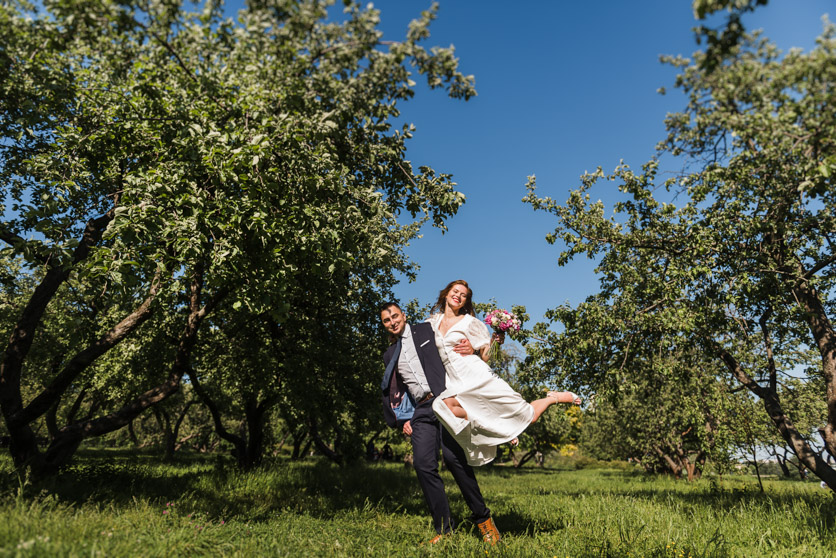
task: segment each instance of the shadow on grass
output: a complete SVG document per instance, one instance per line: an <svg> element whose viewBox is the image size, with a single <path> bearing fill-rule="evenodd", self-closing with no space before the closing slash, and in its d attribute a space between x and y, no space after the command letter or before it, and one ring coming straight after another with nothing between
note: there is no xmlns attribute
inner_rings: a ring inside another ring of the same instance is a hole
<svg viewBox="0 0 836 558"><path fill-rule="evenodd" d="M118 450L80 450L69 465L53 476L39 481L20 480L13 471L7 477L14 483L25 486L24 494L31 495L47 492L66 502L78 504L88 502L99 504L106 503L122 504L133 501L135 497L151 500L163 499L186 489L200 476L212 471L212 463L202 456L180 456L176 462L162 463L158 452Z"/></svg>
<svg viewBox="0 0 836 558"><path fill-rule="evenodd" d="M280 512L330 519L350 511L370 511L385 514L404 514L428 518L428 510L413 468L397 463L358 463L340 467L320 458L292 462L283 458L267 460L262 466L250 471L239 471L232 459L224 455L181 454L173 463L161 463L159 452L142 452L127 450L88 450L80 451L71 465L54 477L26 486L25 493L31 497L46 492L69 504L123 507L143 502L163 509L167 502L177 502L181 509L203 513L212 518L237 518L255 522L266 521ZM555 531L564 528L562 521L550 522L533 517L520 510L506 510L494 516L503 533L518 534ZM469 513L454 481L445 473L444 478L454 517L464 529L477 529L466 519ZM556 475L562 471L546 469L529 470L501 467L481 468L477 475L511 478L536 474L542 476ZM486 492L487 503L501 507L502 499Z"/></svg>
<svg viewBox="0 0 836 558"><path fill-rule="evenodd" d="M679 503L691 506L710 508L718 512L728 512L743 505L774 510L789 510L801 503L809 507L820 511L821 515L816 517L820 529L823 523L829 530L834 528L836 517L836 498L825 492L802 492L794 490L772 490L768 487L765 492L761 492L754 483L734 481L723 484L712 482L702 482L698 484L689 484L680 479L674 487L660 485L673 483L670 479L654 480L654 477L642 474L638 476L640 487L635 482L637 477L628 473L613 472L605 476L624 478L628 485L619 490L608 490L609 494L619 497L644 500L661 504L669 503ZM541 490L541 494L559 493L564 496L576 497L589 492L562 488L557 490Z"/></svg>
<svg viewBox="0 0 836 558"><path fill-rule="evenodd" d="M339 467L321 459L311 459L295 462L282 458L267 460L261 467L248 471L239 470L232 459L224 455L181 454L173 463L162 463L158 452L151 453L114 450L82 450L68 467L55 476L38 482L25 481L6 469L0 490L7 494L23 489L25 495L33 497L45 492L73 505L83 504L125 506L144 501L153 506L165 506L166 502L180 502L192 511L202 512L211 517L237 517L252 521L264 521L279 512L299 513L325 519L348 511L373 509L385 513L427 514L426 505L413 469L400 464L374 464L360 463Z"/></svg>
<svg viewBox="0 0 836 558"><path fill-rule="evenodd" d="M574 469L545 467L541 468L517 468L507 465L500 465L496 466L486 466L478 469L479 474L490 474L498 476L502 478L507 478L531 475L551 475L563 473Z"/></svg>
<svg viewBox="0 0 836 558"><path fill-rule="evenodd" d="M554 520L545 520L533 517L529 514L520 513L515 510L508 511L494 514L494 518L499 529L504 534L511 534L517 536L527 535L532 536L539 534L546 534L551 533L565 529L566 525L562 518Z"/></svg>

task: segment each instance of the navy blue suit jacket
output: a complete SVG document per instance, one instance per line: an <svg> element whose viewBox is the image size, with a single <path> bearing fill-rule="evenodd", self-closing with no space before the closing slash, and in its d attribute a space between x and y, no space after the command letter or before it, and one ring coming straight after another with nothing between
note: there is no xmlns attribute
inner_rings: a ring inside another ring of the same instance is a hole
<svg viewBox="0 0 836 558"><path fill-rule="evenodd" d="M418 356L432 393L437 395L445 390L446 382L446 373L435 343L435 336L431 325L427 321L417 324L410 324L413 339ZM384 385L382 391L382 399L384 418L389 426L398 427L391 405L389 385ZM383 357L384 364L388 366L391 360L399 358L398 344L394 343L388 348ZM394 382L397 370L391 375ZM397 367L397 361L393 364Z"/></svg>

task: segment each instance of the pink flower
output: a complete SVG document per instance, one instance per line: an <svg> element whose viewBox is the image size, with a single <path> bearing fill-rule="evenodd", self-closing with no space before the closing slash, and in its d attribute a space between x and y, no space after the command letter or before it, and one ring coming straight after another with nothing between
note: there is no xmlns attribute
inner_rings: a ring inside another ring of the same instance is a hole
<svg viewBox="0 0 836 558"><path fill-rule="evenodd" d="M511 332L512 336L516 332L520 330L521 322L517 316L505 310L499 309L495 309L488 313L485 319L485 323L489 326L492 327L495 332Z"/></svg>

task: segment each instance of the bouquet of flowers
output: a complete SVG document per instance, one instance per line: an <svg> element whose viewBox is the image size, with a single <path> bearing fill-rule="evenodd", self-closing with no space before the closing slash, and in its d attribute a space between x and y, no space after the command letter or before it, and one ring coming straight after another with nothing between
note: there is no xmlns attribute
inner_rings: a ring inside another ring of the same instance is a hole
<svg viewBox="0 0 836 558"><path fill-rule="evenodd" d="M495 309L488 313L485 319L485 323L496 333L507 333L513 338L521 327L521 320L514 314L503 309ZM494 361L499 354L499 343L495 340L491 342L490 351L490 360Z"/></svg>

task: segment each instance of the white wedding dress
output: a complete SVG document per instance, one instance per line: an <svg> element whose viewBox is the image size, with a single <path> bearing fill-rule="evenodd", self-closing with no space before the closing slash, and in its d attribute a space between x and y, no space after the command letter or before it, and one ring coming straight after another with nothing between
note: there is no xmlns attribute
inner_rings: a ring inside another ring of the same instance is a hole
<svg viewBox="0 0 836 558"><path fill-rule="evenodd" d="M464 356L457 353L452 349L462 338L467 337L476 351L490 343L490 334L486 325L471 315L466 315L456 323L442 337L438 327L443 315L435 314L428 319L434 329L436 344L446 370L446 390L436 397L432 406L437 417L465 451L469 465L477 466L487 464L496 457L496 446L512 440L528 427L534 414L534 408L527 402L503 380L476 354ZM469 417L464 419L455 416L442 400L454 395Z"/></svg>

